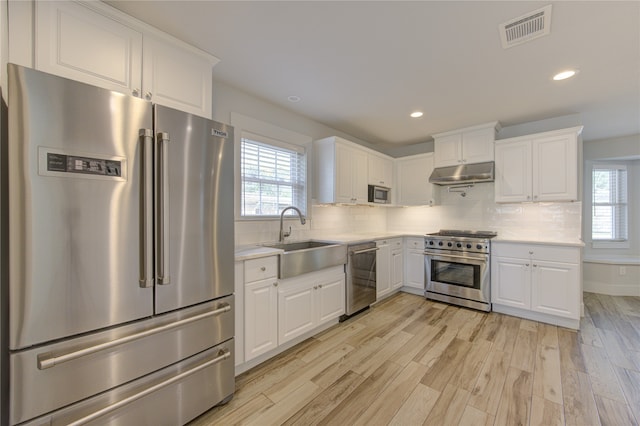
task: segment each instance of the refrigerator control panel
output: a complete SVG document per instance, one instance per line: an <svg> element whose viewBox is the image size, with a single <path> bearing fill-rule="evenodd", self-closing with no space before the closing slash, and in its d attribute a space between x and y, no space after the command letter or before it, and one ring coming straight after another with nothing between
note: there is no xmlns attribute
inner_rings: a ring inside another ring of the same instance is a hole
<svg viewBox="0 0 640 426"><path fill-rule="evenodd" d="M78 155L40 147L39 152L39 174L46 176L80 177L93 178L101 178L121 180L125 179L126 163L124 158L110 157L105 157L101 158L97 156Z"/></svg>

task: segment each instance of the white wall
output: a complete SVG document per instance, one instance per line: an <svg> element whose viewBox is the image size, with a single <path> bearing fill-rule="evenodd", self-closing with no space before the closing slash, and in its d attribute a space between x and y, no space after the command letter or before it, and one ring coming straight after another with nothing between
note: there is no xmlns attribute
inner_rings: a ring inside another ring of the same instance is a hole
<svg viewBox="0 0 640 426"><path fill-rule="evenodd" d="M640 296L640 135L632 135L613 139L585 142L583 151L585 164L584 187L584 214L583 238L585 242L583 270L583 290L614 295L621 295ZM591 196L592 180L589 164L595 160L610 160L623 161L627 166L628 176L628 217L629 247L623 248L593 248L591 237Z"/></svg>

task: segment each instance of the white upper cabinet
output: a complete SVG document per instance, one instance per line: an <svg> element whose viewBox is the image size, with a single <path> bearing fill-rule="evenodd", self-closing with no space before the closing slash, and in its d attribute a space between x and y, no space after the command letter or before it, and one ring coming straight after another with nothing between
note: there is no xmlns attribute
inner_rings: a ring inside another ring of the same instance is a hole
<svg viewBox="0 0 640 426"><path fill-rule="evenodd" d="M314 142L314 148L316 179L316 200L320 203L335 203L362 204L367 203L368 197L367 174L367 152L348 141L338 137L328 137Z"/></svg>
<svg viewBox="0 0 640 426"><path fill-rule="evenodd" d="M37 1L35 5L35 26L34 67L42 71L112 90L140 97L167 106L187 112L210 118L211 111L212 70L218 59L133 19L100 2L79 3L67 1Z"/></svg>
<svg viewBox="0 0 640 426"><path fill-rule="evenodd" d="M143 37L142 33L107 17L78 3L68 2L46 2L36 2L36 32L35 67L42 71L116 91L130 93L136 89L141 90L142 70L142 49Z"/></svg>
<svg viewBox="0 0 640 426"><path fill-rule="evenodd" d="M436 192L433 184L429 184L429 178L434 168L433 153L428 153L399 158L395 160L396 172L396 185L395 190L396 200L396 204L408 206L415 205L434 205Z"/></svg>
<svg viewBox="0 0 640 426"><path fill-rule="evenodd" d="M495 146L496 175L495 180L495 202L556 201L574 201L578 199L578 137L583 127L579 127L496 141Z"/></svg>
<svg viewBox="0 0 640 426"><path fill-rule="evenodd" d="M434 135L434 166L438 167L453 166L461 164L468 164L492 161L494 160L493 147L496 131L499 125L497 122L484 124Z"/></svg>
<svg viewBox="0 0 640 426"><path fill-rule="evenodd" d="M393 187L393 160L385 156L381 155L370 154L368 157L368 185L375 185L389 188Z"/></svg>

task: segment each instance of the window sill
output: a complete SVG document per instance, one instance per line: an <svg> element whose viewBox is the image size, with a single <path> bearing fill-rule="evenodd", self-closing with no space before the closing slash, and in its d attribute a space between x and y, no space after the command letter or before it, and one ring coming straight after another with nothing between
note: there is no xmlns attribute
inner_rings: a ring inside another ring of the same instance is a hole
<svg viewBox="0 0 640 426"><path fill-rule="evenodd" d="M626 249L630 248L630 244L628 240L624 241L606 241L592 241L592 248L597 249Z"/></svg>

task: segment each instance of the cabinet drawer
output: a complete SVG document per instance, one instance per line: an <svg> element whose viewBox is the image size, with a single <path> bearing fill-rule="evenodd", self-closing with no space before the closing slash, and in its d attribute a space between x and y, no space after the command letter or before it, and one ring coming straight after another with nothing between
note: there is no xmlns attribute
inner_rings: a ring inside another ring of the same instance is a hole
<svg viewBox="0 0 640 426"><path fill-rule="evenodd" d="M397 238L389 240L389 244L390 244L392 251L393 249L402 248L402 239L400 238Z"/></svg>
<svg viewBox="0 0 640 426"><path fill-rule="evenodd" d="M277 277L278 269L278 256L270 256L262 258L246 260L244 267L245 283L248 283L265 279Z"/></svg>
<svg viewBox="0 0 640 426"><path fill-rule="evenodd" d="M528 259L545 260L554 262L569 263L580 263L580 247L550 245L530 244L500 243L493 243L492 250L494 256Z"/></svg>
<svg viewBox="0 0 640 426"><path fill-rule="evenodd" d="M409 249L416 249L420 250L424 249L424 238L407 238L406 241L406 247Z"/></svg>

